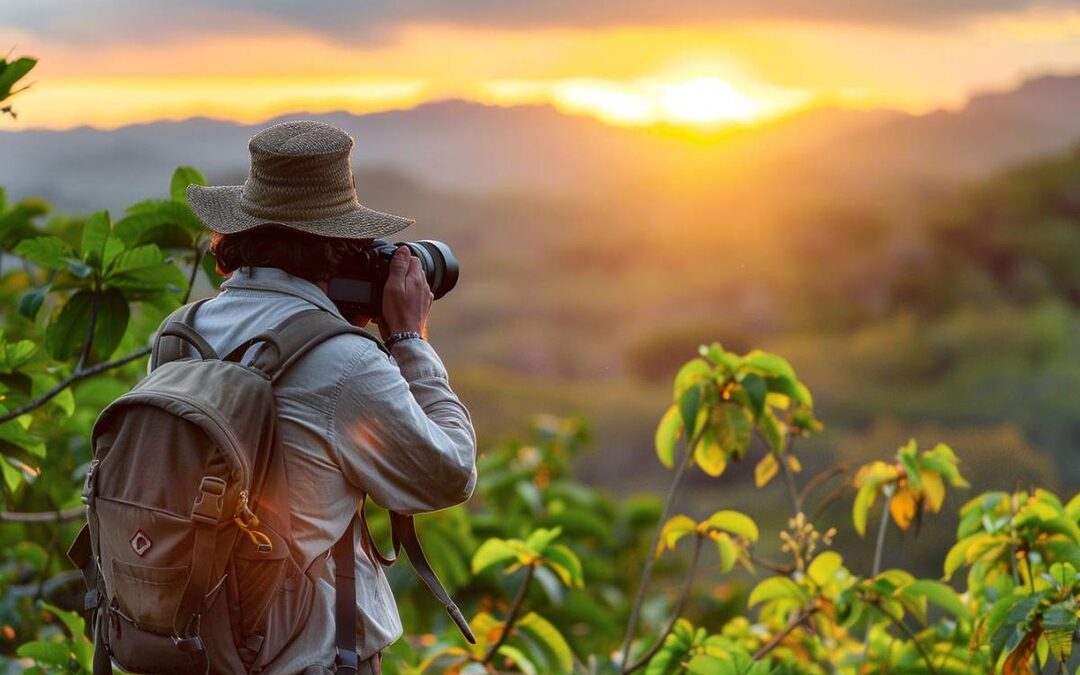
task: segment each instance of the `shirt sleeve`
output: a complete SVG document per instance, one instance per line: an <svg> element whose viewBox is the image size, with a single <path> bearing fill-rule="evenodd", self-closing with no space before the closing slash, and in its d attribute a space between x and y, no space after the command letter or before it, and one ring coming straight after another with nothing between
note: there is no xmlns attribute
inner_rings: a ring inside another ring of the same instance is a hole
<svg viewBox="0 0 1080 675"><path fill-rule="evenodd" d="M472 494L476 481L476 438L469 412L451 389L447 373L435 350L425 341L413 338L394 345L395 361L368 343L359 350L343 375L332 414L330 438L339 455L339 463L347 480L365 491L380 506L406 515L438 510L466 501Z"/></svg>

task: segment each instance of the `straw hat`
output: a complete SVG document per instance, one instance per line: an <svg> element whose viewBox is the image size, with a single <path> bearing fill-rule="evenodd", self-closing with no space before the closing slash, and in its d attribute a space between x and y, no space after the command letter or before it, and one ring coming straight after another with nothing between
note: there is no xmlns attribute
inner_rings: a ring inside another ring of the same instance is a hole
<svg viewBox="0 0 1080 675"><path fill-rule="evenodd" d="M353 139L341 129L315 121L295 121L274 125L254 135L248 145L251 157L249 175L243 186L187 186L187 196L191 208L209 229L224 234L236 233L267 224L276 224L321 236L343 238L374 238L393 234L413 224L414 220L369 209L358 201L350 163Z"/></svg>

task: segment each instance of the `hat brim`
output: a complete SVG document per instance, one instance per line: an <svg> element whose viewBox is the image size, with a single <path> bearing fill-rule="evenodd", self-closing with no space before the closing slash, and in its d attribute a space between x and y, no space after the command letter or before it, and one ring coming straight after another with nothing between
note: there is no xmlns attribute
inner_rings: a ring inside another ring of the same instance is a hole
<svg viewBox="0 0 1080 675"><path fill-rule="evenodd" d="M194 212L208 229L221 234L231 234L246 231L263 225L274 224L320 236L336 238L377 238L393 234L413 224L413 219L382 212L357 204L357 208L341 215L315 220L275 220L253 215L245 211L241 205L243 186L208 186L190 185L187 189L188 202Z"/></svg>

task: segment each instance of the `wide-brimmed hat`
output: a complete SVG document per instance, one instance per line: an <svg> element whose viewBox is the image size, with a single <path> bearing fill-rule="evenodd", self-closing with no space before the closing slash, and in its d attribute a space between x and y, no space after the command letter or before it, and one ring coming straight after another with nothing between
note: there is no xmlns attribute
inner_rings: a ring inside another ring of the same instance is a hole
<svg viewBox="0 0 1080 675"><path fill-rule="evenodd" d="M359 202L350 163L353 140L347 133L335 127L315 121L295 121L274 125L254 135L248 143L251 158L249 174L243 186L187 186L187 197L191 208L209 229L222 234L236 233L263 225L274 224L322 236L341 238L374 238L393 234L415 223L412 219L385 213L366 207Z"/></svg>

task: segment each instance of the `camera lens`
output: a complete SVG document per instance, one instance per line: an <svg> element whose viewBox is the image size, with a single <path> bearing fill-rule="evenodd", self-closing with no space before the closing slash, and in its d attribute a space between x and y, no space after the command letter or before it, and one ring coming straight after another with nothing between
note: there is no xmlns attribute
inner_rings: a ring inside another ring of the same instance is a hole
<svg viewBox="0 0 1080 675"><path fill-rule="evenodd" d="M459 272L458 262L447 244L433 240L422 240L415 242L401 242L410 249L413 255L419 258L427 280L435 299L441 298L454 288L458 280Z"/></svg>

